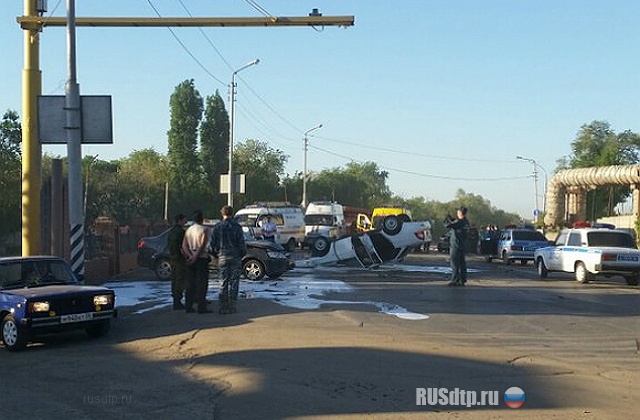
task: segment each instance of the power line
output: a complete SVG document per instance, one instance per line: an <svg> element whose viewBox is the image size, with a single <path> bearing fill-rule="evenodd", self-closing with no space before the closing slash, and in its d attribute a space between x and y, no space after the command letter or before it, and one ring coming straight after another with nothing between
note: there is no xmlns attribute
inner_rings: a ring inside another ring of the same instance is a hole
<svg viewBox="0 0 640 420"><path fill-rule="evenodd" d="M316 136L321 139L343 144L346 144L362 148L365 147L368 149L397 153L415 156L425 157L433 159L476 162L487 163L511 163L516 161L514 160L502 160L488 159L472 158L448 156L426 154L413 151L402 150L380 147L373 146L369 144L359 143L350 141L334 139L320 135Z"/></svg>
<svg viewBox="0 0 640 420"><path fill-rule="evenodd" d="M531 176L509 177L487 178L476 178L454 177L437 175L422 173L395 168L384 165L380 165L380 168L402 173L436 179L460 181L479 181L483 182L504 181L508 181L520 179L526 179ZM309 145L310 148L341 158L360 163L365 163L365 161L359 160L324 149L313 145Z"/></svg>
<svg viewBox="0 0 640 420"><path fill-rule="evenodd" d="M252 0L244 0L245 2L251 6L260 13L264 15L266 17L268 17L275 20L276 18L270 13L256 2Z"/></svg>
<svg viewBox="0 0 640 420"><path fill-rule="evenodd" d="M198 65L201 69L213 79L225 87L227 84L217 77L202 64L182 41L171 27L167 27L167 28L176 40L181 46L184 50ZM155 12L160 19L162 16L151 0L146 0L150 6Z"/></svg>
<svg viewBox="0 0 640 420"><path fill-rule="evenodd" d="M202 34L209 44L212 47L219 57L225 64L229 69L231 71L233 71L233 67L231 65L225 58L215 45L213 43L210 38L209 38L201 27L198 27L200 33ZM182 0L179 0L179 2L190 17L192 18L194 17Z"/></svg>

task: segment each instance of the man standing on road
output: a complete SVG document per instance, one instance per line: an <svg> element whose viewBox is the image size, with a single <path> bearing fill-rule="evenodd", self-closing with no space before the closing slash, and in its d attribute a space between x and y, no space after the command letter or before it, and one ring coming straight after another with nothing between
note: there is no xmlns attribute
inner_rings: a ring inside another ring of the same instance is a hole
<svg viewBox="0 0 640 420"><path fill-rule="evenodd" d="M194 224L188 228L185 234L182 246L182 250L186 257L187 267L185 298L186 313L194 312L193 304L196 304L198 313L210 313L213 312L206 307L206 297L208 285L209 270L208 266L210 260L207 249L209 238L209 231L203 224L204 219L201 211L194 211Z"/></svg>
<svg viewBox="0 0 640 420"><path fill-rule="evenodd" d="M275 236L277 232L277 228L276 224L273 220L272 215L268 214L263 221L262 228L262 234L264 239L275 243Z"/></svg>
<svg viewBox="0 0 640 420"><path fill-rule="evenodd" d="M171 275L172 283L171 285L173 301L173 309L177 310L186 309L182 302L185 286L185 281L186 261L182 251L182 245L185 235L184 226L186 222L186 216L181 213L174 217L174 224L168 235L168 247L171 265Z"/></svg>
<svg viewBox="0 0 640 420"><path fill-rule="evenodd" d="M233 208L229 205L222 207L221 212L223 220L214 227L212 238L212 250L218 257L218 264L221 275L222 283L219 294L219 313L224 314L235 313L239 286L239 280L241 272L242 258L246 253L246 246L243 233L242 228L233 218Z"/></svg>
<svg viewBox="0 0 640 420"><path fill-rule="evenodd" d="M457 211L457 218L453 219L449 214L445 221L445 227L451 229L450 236L450 264L452 271L451 281L447 284L452 287L459 286L464 286L467 278L467 273L465 255L465 244L467 237L467 232L470 227L469 223L466 217L467 211L467 207L460 207Z"/></svg>

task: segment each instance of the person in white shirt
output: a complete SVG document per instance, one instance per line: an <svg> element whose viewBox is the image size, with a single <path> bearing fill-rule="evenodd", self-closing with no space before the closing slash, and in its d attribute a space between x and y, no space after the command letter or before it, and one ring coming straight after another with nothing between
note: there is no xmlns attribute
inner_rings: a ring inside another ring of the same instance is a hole
<svg viewBox="0 0 640 420"><path fill-rule="evenodd" d="M264 239L275 243L275 238L277 231L277 227L271 215L267 215L262 223L262 235Z"/></svg>
<svg viewBox="0 0 640 420"><path fill-rule="evenodd" d="M212 311L206 307L206 296L208 287L209 267L208 267L210 259L207 249L210 236L208 227L203 226L204 219L201 211L195 211L193 218L194 224L186 230L182 246L182 251L185 256L187 266L185 280L186 280L185 295L185 310L187 313L194 312L193 304L196 304L198 313L211 313Z"/></svg>

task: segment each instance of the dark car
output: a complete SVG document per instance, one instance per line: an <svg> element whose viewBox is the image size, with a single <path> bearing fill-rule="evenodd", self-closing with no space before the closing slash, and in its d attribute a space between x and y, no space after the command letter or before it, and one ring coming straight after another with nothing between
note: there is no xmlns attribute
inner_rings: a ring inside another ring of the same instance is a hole
<svg viewBox="0 0 640 420"><path fill-rule="evenodd" d="M467 233L467 236L465 244L465 250L467 254L475 254L479 253L479 231L475 228L470 228ZM448 253L450 249L450 232L439 238L436 247L439 252Z"/></svg>
<svg viewBox="0 0 640 420"><path fill-rule="evenodd" d="M39 257L10 257L0 258L0 328L3 345L10 350L22 350L33 337L40 334L60 332L76 329L85 329L89 336L98 337L107 333L110 327L111 319L116 315L115 304L115 293L106 287L84 286L73 273L65 261L57 257L41 256Z"/></svg>
<svg viewBox="0 0 640 420"><path fill-rule="evenodd" d="M293 269L295 265L284 248L280 245L267 240L257 240L250 231L245 231L245 240L247 247L247 253L242 260L243 274L248 280L259 281L266 276L273 279L278 278L287 271ZM139 239L137 261L139 266L146 267L154 271L157 277L162 280L169 280L171 276L171 263L168 250L168 236L170 228L157 236ZM212 257L212 268L217 268L217 261Z"/></svg>

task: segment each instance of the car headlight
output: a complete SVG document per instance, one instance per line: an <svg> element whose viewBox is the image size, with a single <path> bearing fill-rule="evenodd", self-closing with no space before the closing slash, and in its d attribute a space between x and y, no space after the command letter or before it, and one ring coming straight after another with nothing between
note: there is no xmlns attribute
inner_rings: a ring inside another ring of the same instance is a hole
<svg viewBox="0 0 640 420"><path fill-rule="evenodd" d="M270 258L278 259L282 259L286 258L285 254L283 252L279 251L268 251L267 254Z"/></svg>
<svg viewBox="0 0 640 420"><path fill-rule="evenodd" d="M50 308L50 305L48 301L36 301L38 302L33 302L29 303L29 312L48 312Z"/></svg>
<svg viewBox="0 0 640 420"><path fill-rule="evenodd" d="M93 302L95 306L103 306L110 305L112 302L112 295L108 294L104 294L106 295L97 295L93 297Z"/></svg>

